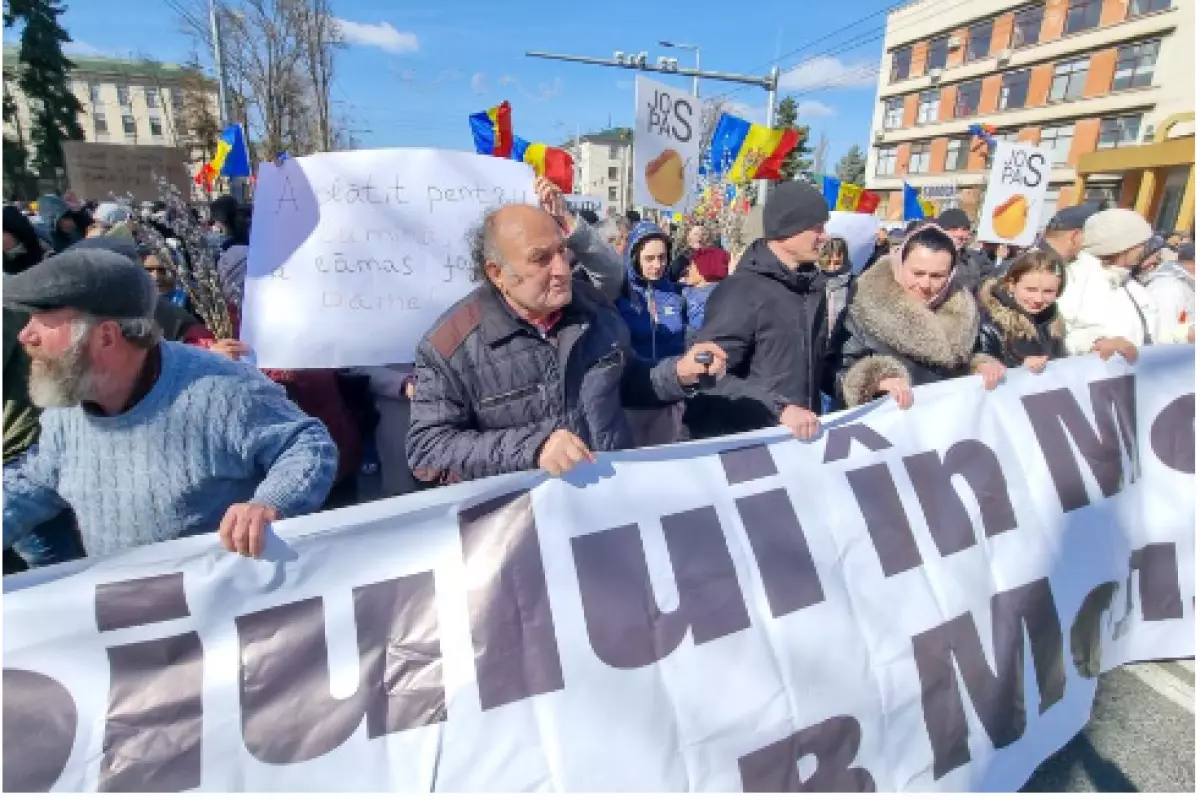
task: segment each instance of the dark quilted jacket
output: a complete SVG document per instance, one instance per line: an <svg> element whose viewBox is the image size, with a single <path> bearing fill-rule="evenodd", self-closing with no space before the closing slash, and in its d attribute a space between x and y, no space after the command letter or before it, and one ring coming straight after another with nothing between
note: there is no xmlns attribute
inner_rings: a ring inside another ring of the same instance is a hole
<svg viewBox="0 0 1200 800"><path fill-rule="evenodd" d="M622 404L641 406L677 402L686 396L675 375L675 358L653 366L635 357L629 347L629 332L614 307L595 289L576 279L573 299L547 339L514 312L489 283L479 288L448 310L418 345L415 371L416 381L407 446L409 463L415 476L423 482L449 483L536 468L539 448L555 429L568 428L595 451L613 451L635 447Z"/></svg>

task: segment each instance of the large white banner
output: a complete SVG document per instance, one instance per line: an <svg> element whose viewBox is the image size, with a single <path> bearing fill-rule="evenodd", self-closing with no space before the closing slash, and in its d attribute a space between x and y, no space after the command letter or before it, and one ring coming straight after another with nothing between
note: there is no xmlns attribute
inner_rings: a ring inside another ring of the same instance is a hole
<svg viewBox="0 0 1200 800"><path fill-rule="evenodd" d="M241 339L252 347L255 363L262 368L328 368L413 362L416 344L442 313L471 290L471 262L466 235L489 208L511 202L535 202L532 168L519 162L474 154L423 149L389 149L317 154L259 167L245 288Z"/></svg>
<svg viewBox="0 0 1200 800"><path fill-rule="evenodd" d="M635 98L634 162L634 204L683 213L693 207L698 187L697 177L699 165L701 129L700 101L687 90L666 85L638 75L636 79Z"/></svg>
<svg viewBox="0 0 1200 800"><path fill-rule="evenodd" d="M1129 660L1186 657L1194 654L1194 348L1145 348L1136 370L1092 357L1052 362L1042 377L1017 372L991 394L974 377L918 389L915 408L901 413L888 400L841 415L811 444L777 431L602 457L561 481L528 472L283 522L259 561L224 553L214 536L200 536L4 580L4 790L463 791L1013 790L1088 721L1099 673Z"/></svg>
<svg viewBox="0 0 1200 800"><path fill-rule="evenodd" d="M997 141L984 204L979 216L978 237L981 241L1027 246L1034 242L1042 222L1042 211L1051 176L1052 154L1046 149L1027 144Z"/></svg>

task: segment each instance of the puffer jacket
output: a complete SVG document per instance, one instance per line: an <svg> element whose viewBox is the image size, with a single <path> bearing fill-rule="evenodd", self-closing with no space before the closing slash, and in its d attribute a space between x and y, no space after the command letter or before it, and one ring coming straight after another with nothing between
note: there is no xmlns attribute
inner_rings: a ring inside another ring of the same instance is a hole
<svg viewBox="0 0 1200 800"><path fill-rule="evenodd" d="M1022 367L1026 358L1046 356L1052 359L1065 358L1067 354L1065 344L1066 328L1055 303L1033 316L1019 307L1013 297L1005 290L998 279L990 279L983 284L978 297L981 316L978 349L1002 362L1008 368Z"/></svg>
<svg viewBox="0 0 1200 800"><path fill-rule="evenodd" d="M595 451L613 451L635 447L623 405L647 406L677 402L687 397L675 374L676 359L666 359L655 366L634 356L629 346L629 332L618 313L599 291L577 278L573 285L573 298L547 336L518 316L489 282L455 304L434 325L418 344L407 454L414 475L423 482L444 484L537 468L540 447L556 429L568 429Z"/></svg>
<svg viewBox="0 0 1200 800"><path fill-rule="evenodd" d="M963 288L957 288L934 310L907 295L893 276L892 256L883 258L860 276L842 324L831 346L836 397L847 407L858 406L880 396L878 382L891 377L903 377L912 387L968 375L987 356L978 353L979 314L974 300Z"/></svg>
<svg viewBox="0 0 1200 800"><path fill-rule="evenodd" d="M1128 277L1128 271L1105 267L1099 259L1087 252L1083 252L1068 266L1066 284L1057 304L1066 326L1066 345L1069 355L1089 354L1096 341L1102 338L1124 338L1137 347L1154 343L1154 336L1158 329L1158 312L1153 298L1140 283Z"/></svg>
<svg viewBox="0 0 1200 800"><path fill-rule="evenodd" d="M643 359L656 362L664 358L682 355L684 351L687 325L682 287L665 276L651 283L643 277L633 258L636 249L647 240L656 236L667 240L666 235L653 223L643 222L637 224L631 231L625 253L628 289L617 301L617 308L629 329L634 352Z"/></svg>
<svg viewBox="0 0 1200 800"><path fill-rule="evenodd" d="M695 340L715 343L727 353L727 374L710 390L705 390L688 401L684 422L695 439L777 426L782 410L793 404L819 413L827 343L826 322L825 275L813 264L805 264L794 270L783 264L763 239L758 239L742 255L736 270L717 285L707 304L705 324Z"/></svg>

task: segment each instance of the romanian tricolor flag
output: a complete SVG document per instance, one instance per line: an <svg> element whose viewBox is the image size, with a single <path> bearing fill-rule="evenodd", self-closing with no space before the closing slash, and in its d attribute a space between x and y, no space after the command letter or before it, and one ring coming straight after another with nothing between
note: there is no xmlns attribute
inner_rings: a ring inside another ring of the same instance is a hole
<svg viewBox="0 0 1200 800"><path fill-rule="evenodd" d="M203 185L211 191L213 182L220 175L232 177L247 177L252 174L249 154L241 124L235 123L227 127L218 139L216 153L211 161L205 164L194 178L195 183Z"/></svg>
<svg viewBox="0 0 1200 800"><path fill-rule="evenodd" d="M545 177L556 185L566 194L571 194L573 190L574 165L572 156L566 151L539 143L530 143L519 137L514 136L511 156L513 160L521 161L532 166L536 174Z"/></svg>
<svg viewBox="0 0 1200 800"><path fill-rule="evenodd" d="M469 120L477 153L505 158L510 157L514 144L514 138L512 132L511 107L507 100L498 105L478 113L470 115Z"/></svg>
<svg viewBox="0 0 1200 800"><path fill-rule="evenodd" d="M879 195L864 188L830 176L822 176L823 187L823 193L831 210L870 214L874 213L881 199Z"/></svg>
<svg viewBox="0 0 1200 800"><path fill-rule="evenodd" d="M726 176L727 180L735 183L752 179L781 180L782 161L799 143L799 134L793 128L775 129L760 125L723 113L715 127L711 142L709 161L705 170ZM757 161L757 167L751 167L752 161Z"/></svg>

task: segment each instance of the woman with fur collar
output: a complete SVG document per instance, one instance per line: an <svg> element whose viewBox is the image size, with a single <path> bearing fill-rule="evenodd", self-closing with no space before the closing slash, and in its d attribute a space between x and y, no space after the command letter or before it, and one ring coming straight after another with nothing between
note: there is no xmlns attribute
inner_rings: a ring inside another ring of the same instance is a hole
<svg viewBox="0 0 1200 800"><path fill-rule="evenodd" d="M837 394L846 407L855 407L887 393L904 409L913 403L912 387L975 373L981 375L988 390L995 388L1006 373L1004 365L991 356L977 352L980 317L973 297L954 282L956 251L955 242L939 227L932 224L916 228L893 254L882 259L861 275L831 352L836 353L835 374Z"/></svg>
<svg viewBox="0 0 1200 800"><path fill-rule="evenodd" d="M1067 354L1065 343L1066 327L1055 301L1064 289L1065 271L1056 255L1032 250L1016 259L1003 279L992 278L985 281L978 295L981 312L979 349L1000 361L1008 368L1026 367L1039 374L1050 359L1065 358Z"/></svg>

